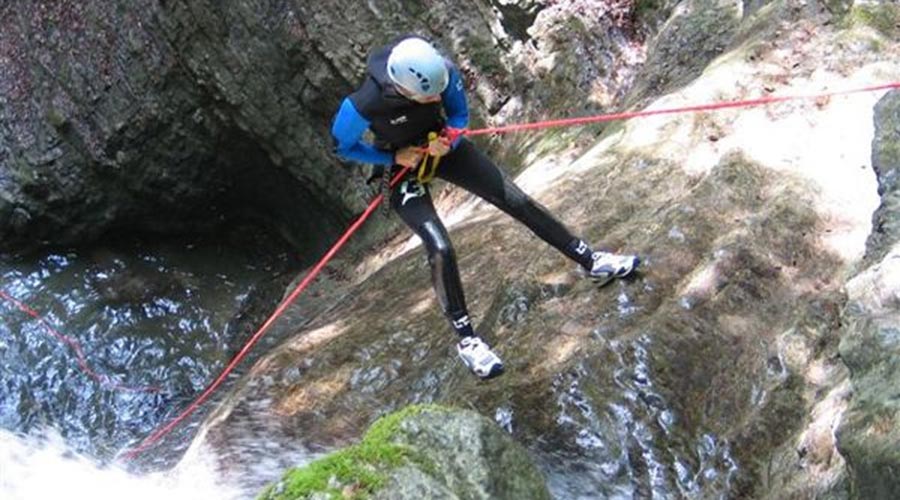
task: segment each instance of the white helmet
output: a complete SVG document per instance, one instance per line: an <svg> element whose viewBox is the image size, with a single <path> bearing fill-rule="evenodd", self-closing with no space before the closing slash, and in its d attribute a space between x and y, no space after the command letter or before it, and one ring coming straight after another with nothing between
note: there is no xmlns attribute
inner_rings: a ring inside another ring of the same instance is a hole
<svg viewBox="0 0 900 500"><path fill-rule="evenodd" d="M445 90L449 81L449 75L443 56L428 42L420 38L413 38L403 39L392 49L387 62L387 71L390 78L394 83L419 96L428 97L436 96Z"/></svg>

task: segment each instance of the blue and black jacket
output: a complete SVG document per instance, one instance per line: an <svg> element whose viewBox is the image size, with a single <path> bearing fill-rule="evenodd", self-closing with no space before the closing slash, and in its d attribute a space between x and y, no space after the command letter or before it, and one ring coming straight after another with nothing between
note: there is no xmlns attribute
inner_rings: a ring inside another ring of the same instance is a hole
<svg viewBox="0 0 900 500"><path fill-rule="evenodd" d="M368 60L366 79L359 89L343 100L342 104L334 119L331 132L335 141L335 152L345 159L380 165L392 165L395 151L406 146L426 144L429 132L440 132L446 126L454 128L466 128L469 118L468 107L460 72L451 62L445 60L449 74L449 82L441 97L441 102L422 104L409 99L397 92L387 73L387 59L394 46L401 41L414 35L408 35L399 38L372 53ZM368 128L374 133L374 143L363 142L363 135Z"/></svg>

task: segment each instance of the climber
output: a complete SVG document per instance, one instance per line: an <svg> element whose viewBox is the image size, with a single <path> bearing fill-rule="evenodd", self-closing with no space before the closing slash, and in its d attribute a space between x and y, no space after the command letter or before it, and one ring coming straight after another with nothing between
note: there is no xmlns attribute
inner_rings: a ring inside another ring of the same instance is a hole
<svg viewBox="0 0 900 500"><path fill-rule="evenodd" d="M332 130L337 154L345 159L375 165L374 179L383 175L383 170L396 171L402 167L418 167L422 161L440 161L435 175L481 197L524 224L535 234L581 266L601 285L629 274L641 261L635 256L592 251L586 242L574 236L542 206L530 198L465 137L458 135L451 140L446 133L448 129L464 129L469 117L463 81L458 69L424 38L406 34L369 55L366 79L356 91L344 99L334 119ZM486 380L503 373L503 363L485 341L476 334L467 310L454 251L446 229L434 210L428 183L421 180L413 168L390 194L389 203L407 225L421 238L427 251L434 287L444 313L459 337L457 351L464 364L478 376ZM364 141L362 134L371 129L373 142Z"/></svg>

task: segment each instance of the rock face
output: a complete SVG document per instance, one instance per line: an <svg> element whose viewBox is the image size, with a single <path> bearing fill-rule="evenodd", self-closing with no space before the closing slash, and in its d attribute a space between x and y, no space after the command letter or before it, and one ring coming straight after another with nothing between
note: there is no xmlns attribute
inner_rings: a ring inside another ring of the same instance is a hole
<svg viewBox="0 0 900 500"><path fill-rule="evenodd" d="M873 164L877 172L882 203L872 218L874 229L867 248L870 266L847 283L849 301L844 317L846 332L841 340L840 351L843 360L850 369L853 393L849 406L837 431L838 448L847 459L854 496L858 498L893 498L900 489L900 399L900 249L898 231L900 185L897 181L900 163L900 93L896 90L879 101L875 114L875 138L873 142Z"/></svg>
<svg viewBox="0 0 900 500"><path fill-rule="evenodd" d="M354 439L375 415L418 402L465 404L493 418L526 447L548 479L550 493L557 498L662 497L845 498L866 493L856 483L884 472L888 448L862 451L876 443L872 429L893 437L894 420L870 413L888 403L849 403L848 374L866 364L851 354L844 366L847 303L870 301L843 281L862 263L873 214L879 203L872 156L873 118L878 94L863 94L826 101L798 101L769 107L650 118L610 126L598 139L587 133L573 141L537 141L517 181L595 246L643 255L646 265L637 277L597 290L570 270L572 265L500 213L480 205L448 220L466 220L451 229L476 328L495 345L509 369L501 379L480 384L454 359L452 336L435 303L419 247L399 244L379 257L384 265L349 285L346 295L334 290L335 308L314 318L298 335L265 358L207 430L206 441L228 458L231 471L291 442L309 449L338 447ZM899 45L874 26L833 16L828 10L807 2L775 1L713 19L700 1L678 6L652 47L681 47L679 53L699 53L712 61L703 67L679 68L670 48L649 55L645 75L661 75L651 86L638 81L626 102L649 102L654 109L775 94L806 94L899 79ZM850 404L845 441L847 455L837 453L833 432ZM891 366L887 348L868 349L875 367ZM892 341L890 323L881 323L876 335L881 343ZM576 147L585 137L597 142L587 151ZM268 442L268 446L235 445L236 440Z"/></svg>
<svg viewBox="0 0 900 500"><path fill-rule="evenodd" d="M287 472L282 480L267 489L259 498L275 500L291 500L305 498L363 496L386 500L453 499L542 500L550 497L542 476L521 446L514 441L494 422L474 412L428 405L410 407L377 421L358 445L322 458L303 468Z"/></svg>
<svg viewBox="0 0 900 500"><path fill-rule="evenodd" d="M744 13L742 8L747 2L743 4L726 0L690 0L680 3L662 27L648 49L648 60L636 77L635 87L629 96L632 101L638 101L662 94L682 86L694 79L704 70L711 60L722 53L729 45L737 32ZM684 47L691 47L691 51L685 51Z"/></svg>
<svg viewBox="0 0 900 500"><path fill-rule="evenodd" d="M532 42L520 41L546 3L514 7L477 0L420 3L337 0L314 2L270 0L80 1L35 1L22 6L0 6L0 219L0 250L14 250L41 244L85 243L109 231L167 232L216 230L236 217L254 217L272 225L302 249L317 253L364 203L363 171L344 168L331 153L330 121L342 98L362 80L367 50L399 34L414 31L433 38L458 60L472 89L472 112L479 118L498 111L513 95L524 96L542 74L527 63L542 57ZM576 3L580 10L566 15L568 21L585 24L578 36L561 38L559 22L535 28L534 40L546 40L543 55L573 58L582 47L591 47L597 64L581 65L583 76L560 77L556 102L565 95L594 93L587 77L637 64L636 59L616 56L637 34L624 23L590 15L602 1L555 2L554 11L564 13ZM536 90L527 106L510 106L507 117L552 109ZM614 80L604 92L616 92Z"/></svg>
<svg viewBox="0 0 900 500"><path fill-rule="evenodd" d="M262 358L204 427L201 439L215 449L226 474L250 470L259 483L271 482L270 471L296 465L295 450L331 450L355 441L376 417L414 403L437 402L469 407L493 419L530 453L557 498L651 497L886 498L897 490L897 196L897 97L858 94L738 110L654 117L607 126L523 135L479 144L520 174L516 181L598 248L640 254L646 265L636 277L598 290L572 270L573 265L494 209L472 203L453 211L460 195L442 197L476 327L507 361L507 374L487 384L474 379L455 358L452 334L438 310L420 248L400 238L359 262L346 259L327 285L291 308L285 318L295 337ZM468 0L417 3L389 1L170 0L163 2L32 2L22 8L0 6L0 245L17 248L30 241L69 242L121 228L150 231L209 228L245 205L314 250L361 205L360 187L329 154L328 122L340 99L361 78L366 49L406 30L430 34L457 57L471 87L474 125L594 112L625 104L655 109L776 94L809 94L900 80L896 4L850 6L848 2L694 0L665 5L647 19L667 18L644 52L640 30L630 29L611 2L575 0L518 3ZM433 468L399 466L386 483L436 495L493 493L491 483L518 488L491 468L477 467L478 478L460 479L458 462L437 457ZM428 414L395 434L398 443L425 442L442 450L456 445L431 431L456 419ZM491 457L498 441L450 432Z"/></svg>
<svg viewBox="0 0 900 500"><path fill-rule="evenodd" d="M867 261L872 262L880 262L900 239L900 92L893 91L880 100L875 109L875 135L872 146L872 164L877 176L878 184L878 193L881 198L881 204L873 216L873 230L867 242Z"/></svg>
<svg viewBox="0 0 900 500"><path fill-rule="evenodd" d="M234 53L255 41L236 25L231 33L221 29L227 15L239 16L238 3L203 12L203 2L65 2L34 2L14 8L9 4L0 9L0 28L4 34L0 47L0 96L0 236L2 249L16 249L43 243L84 243L110 230L164 232L215 230L223 217L255 213L270 219L301 248L313 248L309 234L332 234L330 226L347 218L346 209L338 197L327 196L326 183L338 178L325 146L303 152L295 144L322 143L327 124L326 113L301 106L297 89L303 89L304 74L320 71L313 60L307 67L294 60L264 58L272 54ZM260 69L258 74L270 77L267 96L252 99L262 119L232 111L255 90L253 82L229 76L215 65L223 56ZM262 22L275 11L257 6L245 23ZM270 131L275 128L295 138L287 150ZM268 63L281 65L283 79L260 70ZM295 218L297 203L315 217Z"/></svg>

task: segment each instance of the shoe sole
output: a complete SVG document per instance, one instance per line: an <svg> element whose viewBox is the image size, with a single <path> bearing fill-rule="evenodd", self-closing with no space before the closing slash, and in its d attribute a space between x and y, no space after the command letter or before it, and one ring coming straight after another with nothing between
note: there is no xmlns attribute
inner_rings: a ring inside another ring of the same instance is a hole
<svg viewBox="0 0 900 500"><path fill-rule="evenodd" d="M504 369L503 365L495 365L487 375L483 377L479 377L483 380L487 380L495 378L503 374L505 370Z"/></svg>

